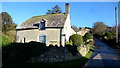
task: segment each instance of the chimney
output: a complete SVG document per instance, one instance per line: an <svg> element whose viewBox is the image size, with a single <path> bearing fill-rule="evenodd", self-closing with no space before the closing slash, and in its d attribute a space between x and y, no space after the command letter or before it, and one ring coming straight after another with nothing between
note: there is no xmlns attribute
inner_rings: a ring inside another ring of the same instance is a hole
<svg viewBox="0 0 120 68"><path fill-rule="evenodd" d="M68 3L66 3L66 12L64 13L69 14L70 14L70 4Z"/></svg>

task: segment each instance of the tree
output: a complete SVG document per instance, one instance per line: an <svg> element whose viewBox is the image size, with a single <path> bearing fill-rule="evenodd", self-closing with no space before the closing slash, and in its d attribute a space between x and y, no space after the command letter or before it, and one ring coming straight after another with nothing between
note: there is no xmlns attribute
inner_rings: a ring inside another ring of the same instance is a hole
<svg viewBox="0 0 120 68"><path fill-rule="evenodd" d="M51 14L53 12L51 10L47 10L49 11L45 14Z"/></svg>
<svg viewBox="0 0 120 68"><path fill-rule="evenodd" d="M2 12L0 15L2 18L2 23L1 21L2 25L2 32L5 33L8 31L13 30L15 29L17 25L14 23L13 22L11 16L6 12Z"/></svg>
<svg viewBox="0 0 120 68"><path fill-rule="evenodd" d="M104 36L105 36L109 39L114 39L115 37L111 32L107 31L105 33L104 31Z"/></svg>
<svg viewBox="0 0 120 68"><path fill-rule="evenodd" d="M83 39L81 35L77 34L72 34L74 35L70 36L70 39L73 43L73 45L79 45L79 47L82 43L83 45Z"/></svg>
<svg viewBox="0 0 120 68"><path fill-rule="evenodd" d="M95 34L99 36L102 36L102 34L105 30L106 32L106 28L109 27L102 22L96 22L96 24L95 22L92 30L93 34Z"/></svg>
<svg viewBox="0 0 120 68"><path fill-rule="evenodd" d="M85 40L92 39L93 39L93 35L90 33L86 33L84 37Z"/></svg>
<svg viewBox="0 0 120 68"><path fill-rule="evenodd" d="M62 11L58 5L56 5L56 6L51 9L53 10L48 10L46 14L53 14L58 13L62 13Z"/></svg>

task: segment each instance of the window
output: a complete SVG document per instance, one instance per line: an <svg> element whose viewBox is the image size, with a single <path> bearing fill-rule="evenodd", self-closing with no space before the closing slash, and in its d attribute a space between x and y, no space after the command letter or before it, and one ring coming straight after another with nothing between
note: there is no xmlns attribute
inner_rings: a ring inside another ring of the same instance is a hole
<svg viewBox="0 0 120 68"><path fill-rule="evenodd" d="M39 38L39 42L42 43L46 43L46 36L44 35L40 35Z"/></svg>
<svg viewBox="0 0 120 68"><path fill-rule="evenodd" d="M46 20L42 19L39 25L39 29L41 30L45 30L45 21Z"/></svg>

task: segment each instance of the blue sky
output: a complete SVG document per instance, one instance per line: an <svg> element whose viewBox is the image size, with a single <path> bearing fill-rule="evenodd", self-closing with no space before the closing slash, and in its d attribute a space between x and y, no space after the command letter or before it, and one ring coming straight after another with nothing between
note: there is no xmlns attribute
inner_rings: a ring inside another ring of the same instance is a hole
<svg viewBox="0 0 120 68"><path fill-rule="evenodd" d="M93 25L93 23L98 22L104 22L106 25L113 26L115 25L115 10L114 10L118 3L116 2L70 2L71 10L71 24L76 26L79 27L92 27ZM3 2L2 5L2 11L5 12L9 13L13 19L14 22L19 25L23 22L32 17L32 16L45 15L47 11L48 10L55 6L55 5L59 5L59 7L63 10L61 11L65 12L65 3L67 2Z"/></svg>

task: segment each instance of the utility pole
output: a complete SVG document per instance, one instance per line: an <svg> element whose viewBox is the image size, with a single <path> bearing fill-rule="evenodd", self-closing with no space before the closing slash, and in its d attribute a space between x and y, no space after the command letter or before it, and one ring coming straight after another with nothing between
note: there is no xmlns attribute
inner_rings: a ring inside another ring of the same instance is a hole
<svg viewBox="0 0 120 68"><path fill-rule="evenodd" d="M116 28L116 45L118 42L118 9L119 8L115 7L115 16Z"/></svg>

